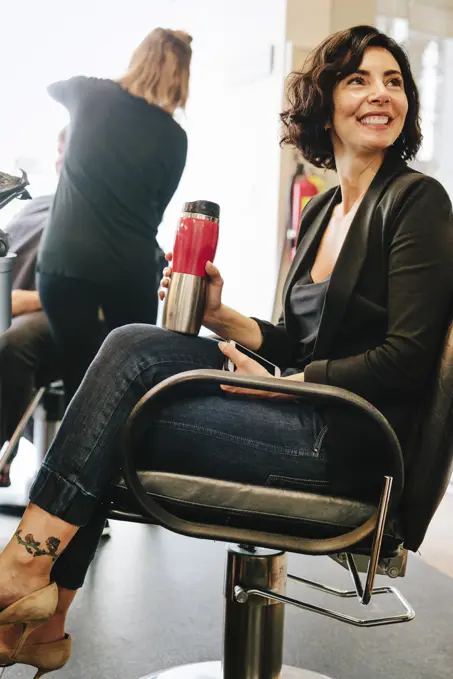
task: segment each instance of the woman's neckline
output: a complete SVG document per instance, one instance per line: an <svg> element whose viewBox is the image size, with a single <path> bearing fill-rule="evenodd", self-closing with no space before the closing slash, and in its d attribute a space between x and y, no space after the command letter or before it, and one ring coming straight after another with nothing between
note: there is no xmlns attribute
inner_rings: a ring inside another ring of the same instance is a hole
<svg viewBox="0 0 453 679"><path fill-rule="evenodd" d="M312 285L318 285L323 284L329 281L331 277L332 274L329 274L327 277L320 281L314 281L312 275L311 270L308 270L308 276Z"/></svg>

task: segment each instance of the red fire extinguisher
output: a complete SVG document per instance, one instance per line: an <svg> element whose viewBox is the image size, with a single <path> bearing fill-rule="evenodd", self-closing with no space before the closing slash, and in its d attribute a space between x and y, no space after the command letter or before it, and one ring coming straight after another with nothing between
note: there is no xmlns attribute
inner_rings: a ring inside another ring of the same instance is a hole
<svg viewBox="0 0 453 679"><path fill-rule="evenodd" d="M292 180L290 192L290 214L289 227L287 232L287 236L291 246L291 260L293 259L295 252L300 223L301 214L305 206L310 199L319 192L318 188L307 176L305 172L304 165L299 163Z"/></svg>

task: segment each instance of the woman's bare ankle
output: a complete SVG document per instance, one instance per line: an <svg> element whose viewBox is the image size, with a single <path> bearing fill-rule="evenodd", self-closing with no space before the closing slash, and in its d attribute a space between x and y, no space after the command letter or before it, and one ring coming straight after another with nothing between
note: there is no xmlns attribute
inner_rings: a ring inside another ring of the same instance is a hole
<svg viewBox="0 0 453 679"><path fill-rule="evenodd" d="M36 505L29 504L15 533L3 551L0 555L0 608L4 608L24 596L49 584L51 571L53 564L78 530L78 527L50 514Z"/></svg>

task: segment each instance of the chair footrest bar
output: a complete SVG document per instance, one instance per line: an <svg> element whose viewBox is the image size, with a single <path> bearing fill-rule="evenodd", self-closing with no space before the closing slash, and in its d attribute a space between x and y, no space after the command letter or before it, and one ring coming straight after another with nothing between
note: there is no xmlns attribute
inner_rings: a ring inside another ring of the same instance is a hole
<svg viewBox="0 0 453 679"><path fill-rule="evenodd" d="M403 595L395 587L381 587L373 589L373 595L390 594L398 599L403 606L404 612L396 615L365 618L360 618L342 613L331 609L295 599L291 597L276 594L270 590L248 589L246 590L237 586L235 589L235 598L238 603L247 603L249 596L257 596L270 599L316 613L357 627L374 627L407 622L411 621L415 616L415 612ZM346 598L355 598L358 594L354 591L334 590L306 580L306 584L327 593Z"/></svg>

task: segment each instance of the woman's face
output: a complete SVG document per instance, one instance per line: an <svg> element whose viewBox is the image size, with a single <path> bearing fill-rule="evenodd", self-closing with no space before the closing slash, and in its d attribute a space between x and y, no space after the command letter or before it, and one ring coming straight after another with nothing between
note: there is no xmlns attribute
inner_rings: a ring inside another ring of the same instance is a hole
<svg viewBox="0 0 453 679"><path fill-rule="evenodd" d="M403 128L408 109L408 102L404 87L403 77L397 61L385 48L371 47L366 49L358 71L348 76L336 85L333 96L334 110L332 123L330 127L333 146L335 155L347 150L357 153L365 153L383 151L395 142Z"/></svg>

